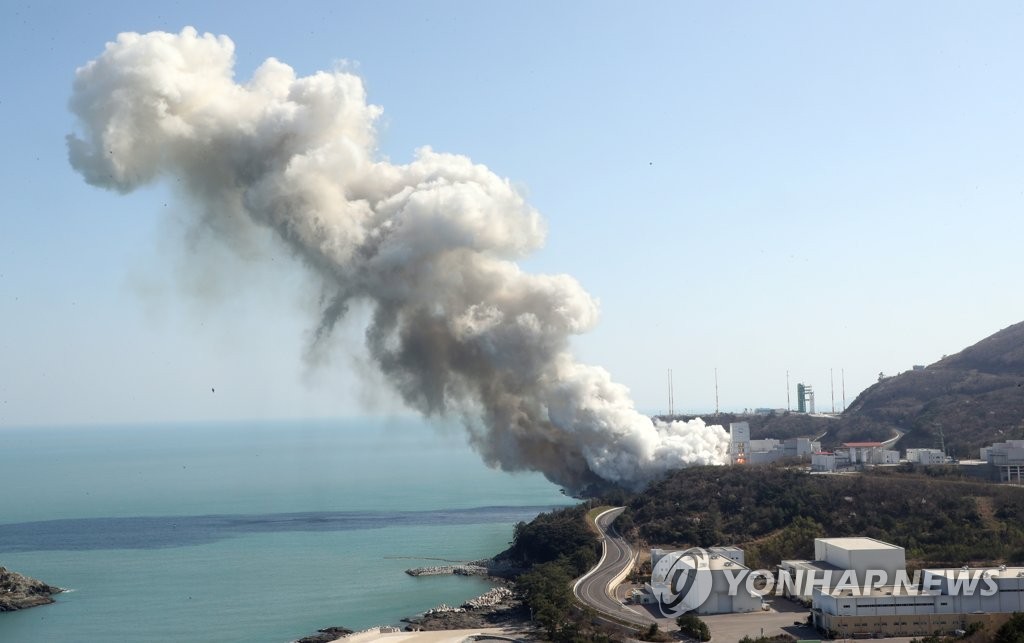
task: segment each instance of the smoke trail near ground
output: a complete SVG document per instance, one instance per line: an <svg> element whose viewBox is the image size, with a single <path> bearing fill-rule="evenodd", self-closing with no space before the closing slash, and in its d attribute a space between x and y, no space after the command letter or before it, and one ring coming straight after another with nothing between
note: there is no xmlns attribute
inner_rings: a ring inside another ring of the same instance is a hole
<svg viewBox="0 0 1024 643"><path fill-rule="evenodd" d="M568 275L525 274L515 262L544 243L544 222L507 180L465 157L420 148L411 164L399 165L380 159L375 147L375 123L382 110L368 102L361 80L351 73L323 72L299 78L289 66L271 57L243 85L233 81L234 45L230 39L185 29L180 33L122 34L97 58L77 70L70 107L81 123L79 133L68 136L70 162L89 183L124 193L161 178L176 178L196 205L196 215L227 237L254 225L269 228L322 281L329 295L313 334L313 345L326 341L352 302L369 302L374 313L365 337L370 355L407 403L427 415L456 415L466 424L472 444L489 464L508 470L537 469L556 482L576 490L599 479L637 488L672 468L724 462L728 439L722 427L706 427L702 421L657 423L636 411L627 390L601 368L577 363L569 353L568 337L591 329L597 320L596 302Z"/></svg>

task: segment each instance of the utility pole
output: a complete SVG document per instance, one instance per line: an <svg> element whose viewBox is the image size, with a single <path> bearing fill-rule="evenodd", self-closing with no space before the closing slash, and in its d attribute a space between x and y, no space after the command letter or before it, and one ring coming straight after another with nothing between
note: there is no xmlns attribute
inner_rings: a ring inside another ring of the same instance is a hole
<svg viewBox="0 0 1024 643"><path fill-rule="evenodd" d="M842 396L843 412L845 413L846 408L847 408L846 404L845 389L845 369L841 369L842 391Z"/></svg>
<svg viewBox="0 0 1024 643"><path fill-rule="evenodd" d="M832 414L835 415L835 406L834 383L834 369L830 368L830 385L832 408Z"/></svg>

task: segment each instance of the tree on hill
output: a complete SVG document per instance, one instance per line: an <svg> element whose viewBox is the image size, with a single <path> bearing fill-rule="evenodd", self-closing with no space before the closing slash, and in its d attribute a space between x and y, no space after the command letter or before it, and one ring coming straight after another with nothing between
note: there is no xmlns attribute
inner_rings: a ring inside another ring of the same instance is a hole
<svg viewBox="0 0 1024 643"><path fill-rule="evenodd" d="M696 615L691 613L687 613L679 616L675 621L683 634L701 641L711 641L711 636L710 630L705 622Z"/></svg>
<svg viewBox="0 0 1024 643"><path fill-rule="evenodd" d="M813 476L799 471L737 466L733 467L697 467L678 471L635 497L628 505L637 537L650 544L679 547L736 544L746 547L750 564L769 567L782 559L813 557L813 538L863 535L898 544L906 548L908 559L955 566L971 561L1014 561L1024 559L1024 493L1019 489L979 482L878 470L855 476ZM710 535L706 525L718 522L715 535Z"/></svg>
<svg viewBox="0 0 1024 643"><path fill-rule="evenodd" d="M1007 622L996 631L993 639L993 643L1024 643L1024 613L1015 613Z"/></svg>

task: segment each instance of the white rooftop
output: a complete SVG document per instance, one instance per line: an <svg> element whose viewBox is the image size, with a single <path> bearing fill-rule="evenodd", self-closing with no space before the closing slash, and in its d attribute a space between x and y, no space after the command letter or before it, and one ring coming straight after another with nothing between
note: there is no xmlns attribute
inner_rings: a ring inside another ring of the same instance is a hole
<svg viewBox="0 0 1024 643"><path fill-rule="evenodd" d="M865 537L843 537L839 538L827 538L817 539L827 544L849 550L855 550L902 549L901 547L871 538Z"/></svg>
<svg viewBox="0 0 1024 643"><path fill-rule="evenodd" d="M795 570L814 571L844 571L844 569L826 561L790 560L782 560L779 567L787 567Z"/></svg>
<svg viewBox="0 0 1024 643"><path fill-rule="evenodd" d="M1001 567L971 567L967 569L959 568L925 569L924 572L937 576L942 576L954 579L960 578L964 575L971 577L981 574L987 575L993 578L1015 578L1019 577L1024 578L1024 567L1018 566L1011 567L1007 566Z"/></svg>
<svg viewBox="0 0 1024 643"><path fill-rule="evenodd" d="M900 597L921 596L932 596L939 595L938 591L922 589L910 586L881 586L877 587L869 587L867 593L864 593L863 588L859 587L852 589L847 588L831 590L825 593L834 597L847 597L868 596L875 597L896 596ZM816 588L815 594L822 590Z"/></svg>
<svg viewBox="0 0 1024 643"><path fill-rule="evenodd" d="M725 557L716 555L712 555L710 558L708 567L713 571L717 570L730 569L744 570L748 568L744 565L731 560Z"/></svg>

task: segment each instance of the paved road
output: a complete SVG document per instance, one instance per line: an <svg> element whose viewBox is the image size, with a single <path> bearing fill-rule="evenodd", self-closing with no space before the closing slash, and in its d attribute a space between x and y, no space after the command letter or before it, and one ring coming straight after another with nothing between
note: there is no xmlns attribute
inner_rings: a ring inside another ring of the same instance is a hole
<svg viewBox="0 0 1024 643"><path fill-rule="evenodd" d="M646 626L655 621L647 614L642 614L627 607L614 598L609 586L614 579L625 569L633 565L635 558L634 552L627 542L615 530L611 523L624 511L623 506L605 511L597 516L596 523L602 539L602 558L594 568L576 582L573 589L575 597L598 612L641 626Z"/></svg>
<svg viewBox="0 0 1024 643"><path fill-rule="evenodd" d="M897 443L905 434L904 432L898 429L894 429L896 435L892 438L881 443L883 448L889 449Z"/></svg>

